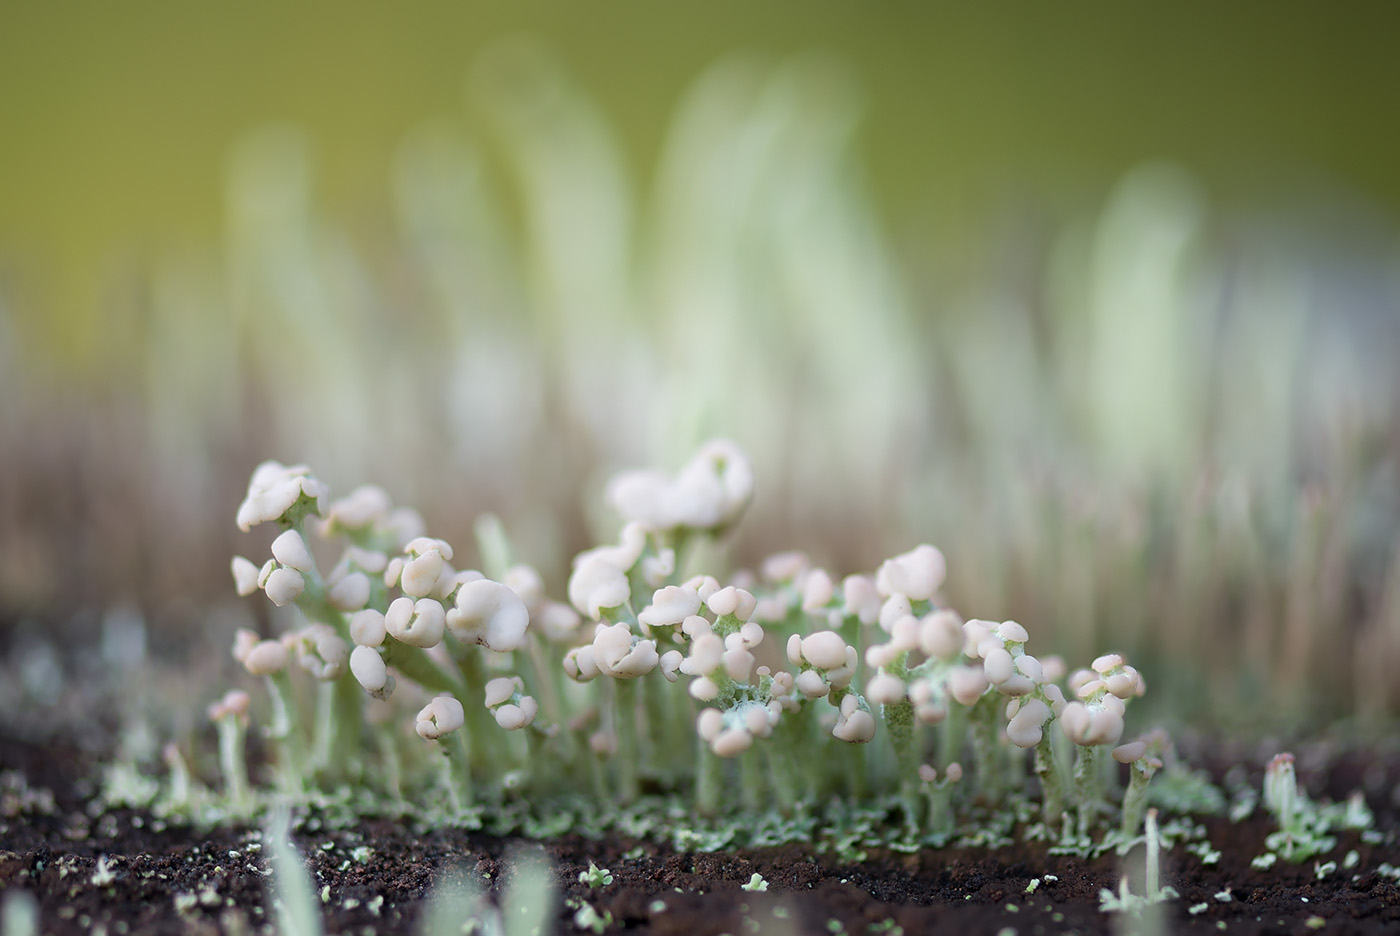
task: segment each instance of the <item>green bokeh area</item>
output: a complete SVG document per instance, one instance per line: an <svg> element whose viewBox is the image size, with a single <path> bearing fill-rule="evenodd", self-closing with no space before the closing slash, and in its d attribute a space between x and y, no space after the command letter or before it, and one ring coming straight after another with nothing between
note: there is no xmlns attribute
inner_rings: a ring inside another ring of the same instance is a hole
<svg viewBox="0 0 1400 936"><path fill-rule="evenodd" d="M1303 180L1330 185L1391 211L1400 203L1400 57L1395 54L1397 14L1393 5L1238 4L1136 5L937 4L440 4L302 3L184 4L140 1L108 5L7 3L0 15L0 260L10 272L12 301L51 320L57 340L96 309L114 267L150 260L179 245L217 241L223 219L222 171L230 147L250 129L279 120L305 128L314 150L318 202L333 218L373 231L386 213L388 166L403 134L426 119L478 120L466 84L480 53L504 38L527 34L549 46L614 128L637 185L645 186L678 100L695 77L720 57L738 52L774 57L800 52L827 53L850 68L862 93L866 123L859 137L877 206L896 230L935 224L953 230L977 224L990 207L1027 194L1053 202L1094 196L1145 159L1173 159L1195 172L1218 202L1269 200Z"/></svg>
<svg viewBox="0 0 1400 936"><path fill-rule="evenodd" d="M234 623L203 612L229 595L229 556L266 557L266 542L237 533L232 520L252 467L265 458L308 463L339 494L374 481L470 558L475 517L490 511L560 597L576 552L616 538L618 517L602 501L606 477L623 468L677 469L707 437L727 436L751 454L758 485L750 516L723 549L696 560L721 575L794 547L840 577L927 540L948 552L948 603L970 617L1023 622L1037 651L1080 663L1123 651L1180 717L1287 724L1356 714L1389 726L1400 705L1400 315L1400 16L1395 5L738 3L180 4L139 0L118 5L0 4L0 623L97 625L77 609L126 608L157 632L206 633L226 667ZM266 600L246 611L275 632Z"/></svg>

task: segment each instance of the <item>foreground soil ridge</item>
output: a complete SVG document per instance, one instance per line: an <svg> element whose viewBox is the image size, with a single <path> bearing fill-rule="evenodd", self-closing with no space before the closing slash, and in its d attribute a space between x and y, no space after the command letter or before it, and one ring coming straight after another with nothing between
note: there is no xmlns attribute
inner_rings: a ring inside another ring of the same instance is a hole
<svg viewBox="0 0 1400 936"><path fill-rule="evenodd" d="M507 894L521 856L547 858L551 886L549 932L724 933L926 933L953 927L971 933L1136 933L1150 923L1101 910L1102 890L1116 891L1123 872L1140 893L1142 852L1082 859L1017 837L1001 848L949 847L903 852L869 846L858 857L806 843L705 852L617 834L599 840L568 833L542 842L455 827L419 828L387 817L346 821L306 813L290 835L312 880L325 933L412 933L424 931L434 896L453 883L477 886L489 897L479 911L485 921ZM146 811L95 807L82 779L55 767L64 753L0 738L4 783L0 833L0 901L34 908L41 933L277 933L263 834L258 828L226 827L203 831L159 819ZM1208 848L1178 846L1165 853L1162 879L1179 897L1159 905L1158 932L1385 933L1400 931L1400 853L1393 800L1378 796L1375 828L1366 833L1340 830L1335 848L1311 862L1253 867L1277 827L1262 811L1235 822L1222 815L1198 819ZM1354 777L1357 770L1392 778L1395 764L1348 764L1340 772Z"/></svg>

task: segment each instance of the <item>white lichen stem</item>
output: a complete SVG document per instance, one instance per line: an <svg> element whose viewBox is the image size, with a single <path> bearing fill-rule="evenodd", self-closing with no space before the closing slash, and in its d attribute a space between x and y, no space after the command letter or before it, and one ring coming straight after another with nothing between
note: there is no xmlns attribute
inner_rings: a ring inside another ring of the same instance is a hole
<svg viewBox="0 0 1400 936"><path fill-rule="evenodd" d="M1124 841L1130 841L1137 833L1138 827L1142 823L1146 804L1148 787L1152 774L1146 758L1140 758L1129 766L1130 773L1129 782L1123 798L1121 834Z"/></svg>
<svg viewBox="0 0 1400 936"><path fill-rule="evenodd" d="M1079 838L1086 839L1098 807L1099 799L1099 745L1077 746L1074 771L1076 802L1078 820L1077 831Z"/></svg>
<svg viewBox="0 0 1400 936"><path fill-rule="evenodd" d="M376 732L374 736L378 757L379 776L386 792L395 801L403 801L402 782L402 769L399 743L395 735L385 732Z"/></svg>
<svg viewBox="0 0 1400 936"><path fill-rule="evenodd" d="M696 808L700 815L712 817L719 813L722 790L724 769L723 761L711 751L709 744L704 739L697 736Z"/></svg>
<svg viewBox="0 0 1400 936"><path fill-rule="evenodd" d="M526 693L539 699L543 713L550 724L562 724L566 719L562 705L564 672L561 666L546 661L544 644L538 634L528 632L524 654L530 665L530 671L519 670L528 687ZM517 659L522 655L516 652L512 659Z"/></svg>
<svg viewBox="0 0 1400 936"><path fill-rule="evenodd" d="M466 698L470 692L462 681L450 675L429 658L423 650L394 640L388 640L385 662L396 669L405 677L432 693L446 693L458 698ZM475 656L474 649L468 649L468 655Z"/></svg>
<svg viewBox="0 0 1400 936"><path fill-rule="evenodd" d="M304 793L307 779L305 742L302 736L300 713L288 672L284 669L264 677L272 706L272 718L266 732L277 751L277 773L282 791L289 794Z"/></svg>
<svg viewBox="0 0 1400 936"><path fill-rule="evenodd" d="M953 792L956 784L946 776L925 785L924 789L926 806L926 814L923 826L925 834L944 841L952 837L954 828Z"/></svg>
<svg viewBox="0 0 1400 936"><path fill-rule="evenodd" d="M623 804L633 802L639 794L638 760L640 753L638 742L637 679L613 679L608 681L611 685L612 722L617 738L617 749L613 759L617 786L617 797Z"/></svg>
<svg viewBox="0 0 1400 936"><path fill-rule="evenodd" d="M504 772L515 760L501 730L488 710L482 704L464 704L465 726L462 730L470 733L470 752L476 765L484 766L493 772ZM461 678L462 688L451 694L460 699L478 700L490 678L476 647L457 644L453 651Z"/></svg>
<svg viewBox="0 0 1400 936"><path fill-rule="evenodd" d="M507 571L513 563L513 552L503 524L496 515L488 513L478 517L473 528L482 564L481 569L489 579L502 582Z"/></svg>
<svg viewBox="0 0 1400 936"><path fill-rule="evenodd" d="M788 745L783 743L776 731L769 742L764 746L769 784L776 800L775 806L785 815L790 815L797 811L803 800L794 771L795 758Z"/></svg>
<svg viewBox="0 0 1400 936"><path fill-rule="evenodd" d="M216 727L219 744L220 767L226 799L231 813L240 816L251 815L253 804L245 756L246 723L237 714L229 713L216 718Z"/></svg>
<svg viewBox="0 0 1400 936"><path fill-rule="evenodd" d="M1003 787L1003 771L1002 756L998 742L999 727L997 721L1000 696L995 693L987 693L977 700L969 714L973 750L978 788L983 795L994 802L1001 798Z"/></svg>
<svg viewBox="0 0 1400 936"><path fill-rule="evenodd" d="M473 801L473 786L470 743L465 729L458 729L447 737L434 742L440 746L443 758L443 781L448 793L450 807L455 815L462 815Z"/></svg>
<svg viewBox="0 0 1400 936"><path fill-rule="evenodd" d="M917 739L913 704L906 699L894 704L882 706L882 715L896 758L896 767L899 778L899 792L907 826L914 829L921 824L923 808L918 793L918 768L922 758Z"/></svg>
<svg viewBox="0 0 1400 936"><path fill-rule="evenodd" d="M967 729L967 711L962 705L950 704L944 721L939 725L938 762L945 764L963 761Z"/></svg>
<svg viewBox="0 0 1400 936"><path fill-rule="evenodd" d="M329 735L328 758L323 767L326 776L331 779L341 779L359 772L362 766L361 756L364 730L363 692L353 676L347 672L333 682L333 701L331 723L319 727Z"/></svg>
<svg viewBox="0 0 1400 936"><path fill-rule="evenodd" d="M1047 827L1053 828L1059 823L1064 807L1064 795L1063 782L1053 746L1052 735L1047 726L1035 748L1034 771L1040 783L1042 799L1042 818Z"/></svg>
<svg viewBox="0 0 1400 936"><path fill-rule="evenodd" d="M764 796L767 791L764 772L761 765L759 751L749 750L737 757L740 776L741 801L744 808L751 812L757 812L764 806Z"/></svg>
<svg viewBox="0 0 1400 936"><path fill-rule="evenodd" d="M1160 893L1160 839L1157 821L1157 811L1154 807L1146 812L1146 895L1149 901L1155 901Z"/></svg>
<svg viewBox="0 0 1400 936"><path fill-rule="evenodd" d="M165 806L172 810L184 810L192 804L193 779L187 762L177 746L172 743L168 746L165 760L170 770L168 791L164 801Z"/></svg>
<svg viewBox="0 0 1400 936"><path fill-rule="evenodd" d="M336 681L319 682L316 689L316 704L312 732L311 755L309 767L313 776L322 777L328 773L332 762L335 735L336 701Z"/></svg>

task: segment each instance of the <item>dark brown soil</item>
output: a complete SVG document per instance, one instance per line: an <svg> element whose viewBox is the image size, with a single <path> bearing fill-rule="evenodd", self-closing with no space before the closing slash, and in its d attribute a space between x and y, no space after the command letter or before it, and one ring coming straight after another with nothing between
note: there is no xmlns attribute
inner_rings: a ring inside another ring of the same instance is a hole
<svg viewBox="0 0 1400 936"><path fill-rule="evenodd" d="M874 853L860 864L846 864L799 846L694 855L635 841L590 841L572 837L545 843L557 887L556 932L579 932L566 899L583 900L611 921L608 931L690 934L807 933L945 932L1022 934L1123 931L1124 920L1099 910L1099 890L1116 887L1123 861L1112 854L1092 861L1049 855L1041 845L1019 845L993 852L946 849L911 855ZM85 804L83 781L91 762L76 750L0 739L0 890L25 890L37 899L43 933L239 933L271 930L266 865L254 832L230 829L201 833L127 810L95 814ZM1376 873L1380 863L1400 864L1396 850L1344 832L1329 858L1339 862L1354 848L1360 861L1319 877L1312 861L1258 872L1249 866L1273 825L1259 816L1234 825L1224 818L1205 819L1211 843L1222 855L1213 866L1179 848L1168 856L1164 880L1181 894L1164 906L1165 932L1400 933L1400 888L1394 878ZM418 835L399 824L375 819L350 830L296 832L293 840L311 865L328 933L414 932L433 886L446 876L472 876L498 897L510 871L506 857L523 843L449 828ZM1371 798L1382 830L1395 831L1395 807L1388 790ZM612 873L611 883L592 889L578 879L592 862ZM766 893L740 889L756 871L769 883ZM1340 771L1357 769L1354 755Z"/></svg>

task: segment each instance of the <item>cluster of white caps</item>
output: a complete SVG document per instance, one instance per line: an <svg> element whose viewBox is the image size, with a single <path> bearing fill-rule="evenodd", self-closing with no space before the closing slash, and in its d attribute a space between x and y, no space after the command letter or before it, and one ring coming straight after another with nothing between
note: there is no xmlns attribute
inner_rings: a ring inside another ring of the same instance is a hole
<svg viewBox="0 0 1400 936"><path fill-rule="evenodd" d="M900 595L887 598L879 619L890 639L867 649L866 662L880 671L867 683L866 696L871 703L890 705L909 699L919 720L934 725L947 718L949 699L971 708L992 691L1006 698L1007 740L1024 749L1040 744L1046 724L1055 718L1068 739L1081 746L1114 745L1122 736L1126 701L1143 693L1145 685L1139 673L1115 653L1094 659L1091 669L1071 673L1067 684L1075 700L1069 701L1058 683L1067 670L1058 656L1042 660L1024 651L1030 634L1017 622L962 621L951 609L937 609L916 618ZM1114 754L1126 763L1142 756L1133 746ZM926 659L920 666L908 666L909 655L920 650Z"/></svg>
<svg viewBox="0 0 1400 936"><path fill-rule="evenodd" d="M279 639L264 639L249 629L241 628L236 634L232 652L235 659L254 676L271 676L284 670L294 659L299 666L318 680L329 681L339 678L345 671L351 657L351 648L330 625L315 623L284 635Z"/></svg>
<svg viewBox="0 0 1400 936"><path fill-rule="evenodd" d="M1141 676L1114 653L1068 677L1058 658L1040 659L1026 652L1027 630L1015 621L964 620L937 600L947 572L943 553L927 543L884 562L873 575L849 575L839 581L797 552L767 559L758 575L740 573L728 586L705 574L677 583L677 546L694 533L720 533L738 520L753 494L752 468L741 450L728 441L711 441L675 476L649 471L628 472L612 480L606 495L625 520L617 541L577 555L567 587L569 606L547 599L539 574L527 566L512 567L499 582L453 566L453 549L445 540L429 537L418 514L393 507L383 489L367 485L332 503L327 490L305 467L266 462L255 471L237 520L243 529L274 520L284 526L263 566L237 556L231 567L240 595L262 590L276 605L297 604L314 623L273 641L240 631L234 654L253 675L273 676L295 661L319 680L335 680L348 671L367 693L383 699L395 690L391 671L401 654L422 653L449 668L465 644L505 654L523 646L528 630L569 647L561 665L573 681L640 679L657 670L672 684L685 675L690 696L702 704L695 729L716 755L733 758L772 733L784 716L825 699L822 717L837 740L861 744L875 737L878 715L906 703L920 722L939 724L951 706L1004 705L1006 738L1023 749L1039 745L1051 720L1078 746L1117 745L1123 733L1125 702L1144 691ZM484 685L484 703L505 730L532 724L539 710L519 677L502 675ZM438 738L463 724L462 702L440 694L419 711L414 727L424 738ZM310 517L322 539L345 537L350 541L323 581L305 535ZM872 673L861 692L856 683L862 658L851 641L869 632L879 639L866 645L864 664ZM1125 764L1144 757L1146 746L1137 741L1114 750Z"/></svg>
<svg viewBox="0 0 1400 936"><path fill-rule="evenodd" d="M487 682L485 689L485 707L492 711L498 724L506 730L519 730L531 724L538 712L538 705L532 697L523 694L523 681L518 677L498 677ZM451 694L442 693L430 700L418 713L415 719L415 731L426 740L436 740L462 727L465 722L465 711L461 702Z"/></svg>
<svg viewBox="0 0 1400 936"><path fill-rule="evenodd" d="M649 469L626 471L614 477L607 487L607 499L624 520L654 531L667 531L681 528L711 532L723 530L738 520L752 497L754 482L752 467L746 454L733 442L723 439L706 442L676 476Z"/></svg>
<svg viewBox="0 0 1400 936"><path fill-rule="evenodd" d="M569 606L546 599L540 575L527 565L514 566L497 583L474 570L456 570L451 564L454 549L445 541L424 535L424 523L414 510L394 509L384 489L368 484L328 504L329 490L304 467L267 462L256 468L237 517L244 530L269 521L287 527L271 543L272 556L261 567L239 555L232 560L232 573L240 596L263 590L278 607L296 603L313 623L271 641L243 629L235 638L234 655L252 675L272 676L294 661L320 681L338 680L347 670L369 695L382 699L394 692L395 680L390 670L394 654L417 651L450 668L449 636L461 645L475 644L500 654L520 648L531 625L549 640L572 640L580 619ZM487 686L486 704L503 728L516 729L530 725L538 711L535 700L514 689L501 698L500 679ZM438 696L421 711L415 725L423 737L436 737L462 725L461 703L450 696ZM349 543L323 582L305 533L311 518L321 518L315 528L323 539L348 538Z"/></svg>

